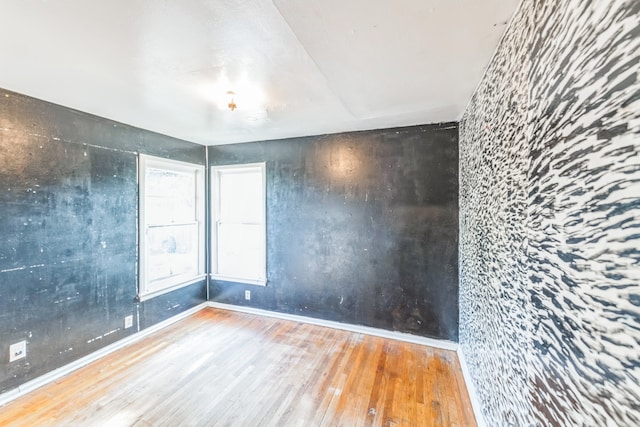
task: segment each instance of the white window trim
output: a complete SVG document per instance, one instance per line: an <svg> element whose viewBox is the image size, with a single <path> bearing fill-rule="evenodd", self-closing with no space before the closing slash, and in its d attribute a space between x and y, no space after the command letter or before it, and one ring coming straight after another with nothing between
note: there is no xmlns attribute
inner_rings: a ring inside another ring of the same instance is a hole
<svg viewBox="0 0 640 427"><path fill-rule="evenodd" d="M266 162L256 163L227 165L211 167L211 267L212 271L210 277L215 280L262 286L266 286L267 282L266 233ZM260 205L262 209L261 216L263 221L261 246L262 248L263 269L261 272L261 277L235 277L217 273L217 224L220 214L220 209L219 172L223 172L227 170L241 171L244 169L255 169L260 168L262 179L262 200Z"/></svg>
<svg viewBox="0 0 640 427"><path fill-rule="evenodd" d="M201 165L140 154L139 159L138 175L139 209L138 235L139 247L139 265L138 300L143 301L198 282L206 278L205 265L205 167ZM147 283L147 248L146 235L148 226L145 216L145 204L146 168L153 168L164 169L179 172L196 173L196 197L198 232L198 273L194 275L181 274L161 281L162 288L156 289L149 289L149 283Z"/></svg>

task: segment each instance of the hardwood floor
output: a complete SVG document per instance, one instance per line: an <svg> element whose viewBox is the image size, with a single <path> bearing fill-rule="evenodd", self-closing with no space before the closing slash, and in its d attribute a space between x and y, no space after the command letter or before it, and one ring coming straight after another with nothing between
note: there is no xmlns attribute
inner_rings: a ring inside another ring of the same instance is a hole
<svg viewBox="0 0 640 427"><path fill-rule="evenodd" d="M23 426L359 426L476 426L457 357L454 352L317 326L216 309L205 309L135 344L129 346L0 408L0 425Z"/></svg>

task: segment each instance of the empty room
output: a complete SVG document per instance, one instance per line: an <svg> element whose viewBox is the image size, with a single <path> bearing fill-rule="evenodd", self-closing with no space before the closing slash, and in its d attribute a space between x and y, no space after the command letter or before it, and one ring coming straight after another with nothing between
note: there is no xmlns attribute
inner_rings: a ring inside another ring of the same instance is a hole
<svg viewBox="0 0 640 427"><path fill-rule="evenodd" d="M107 1L0 0L0 426L640 426L640 2L636 0L332 0L309 2L290 0L159 0Z"/></svg>

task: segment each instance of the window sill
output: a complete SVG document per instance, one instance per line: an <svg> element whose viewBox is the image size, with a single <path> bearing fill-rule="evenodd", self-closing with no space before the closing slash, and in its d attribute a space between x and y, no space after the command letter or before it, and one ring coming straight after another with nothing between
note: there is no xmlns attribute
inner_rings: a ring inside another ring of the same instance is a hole
<svg viewBox="0 0 640 427"><path fill-rule="evenodd" d="M142 302L167 293L201 282L206 279L206 275L200 275L187 281L178 283L164 288L148 292L139 293L136 300Z"/></svg>
<svg viewBox="0 0 640 427"><path fill-rule="evenodd" d="M264 279L259 279L243 278L227 276L216 274L211 274L211 279L216 280L237 283L248 284L260 286L266 286L268 280Z"/></svg>

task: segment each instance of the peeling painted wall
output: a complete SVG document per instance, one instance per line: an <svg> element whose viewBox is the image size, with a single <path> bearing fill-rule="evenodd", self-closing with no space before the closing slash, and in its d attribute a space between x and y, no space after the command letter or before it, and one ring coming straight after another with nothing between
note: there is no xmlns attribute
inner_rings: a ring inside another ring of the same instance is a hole
<svg viewBox="0 0 640 427"><path fill-rule="evenodd" d="M68 363L135 332L172 316L205 300L206 290L203 282L142 303L135 303L137 280L137 153L142 153L203 164L205 151L204 147L138 129L0 89L0 392L7 391L27 381ZM27 357L9 364L9 345L22 340L27 340ZM128 315L134 315L134 328L124 330L124 318Z"/></svg>
<svg viewBox="0 0 640 427"><path fill-rule="evenodd" d="M210 297L216 301L404 332L457 341L458 319L457 260L458 131L456 123L350 133L282 140L209 147L210 165L266 162L267 186L267 287L212 281ZM244 300L244 289L251 290L251 301Z"/></svg>

